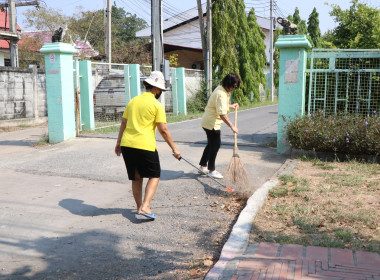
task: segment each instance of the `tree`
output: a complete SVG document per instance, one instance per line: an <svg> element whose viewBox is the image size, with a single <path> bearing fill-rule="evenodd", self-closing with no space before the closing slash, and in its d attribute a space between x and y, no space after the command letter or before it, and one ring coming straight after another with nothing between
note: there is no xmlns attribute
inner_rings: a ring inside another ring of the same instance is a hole
<svg viewBox="0 0 380 280"><path fill-rule="evenodd" d="M61 10L56 11L51 9L42 9L38 10L32 9L27 10L24 14L27 19L26 21L27 27L33 27L39 30L48 30L52 32L59 27L67 28L63 41L70 43L78 41L88 41L94 49L101 53L105 53L104 20L104 10L92 11L85 11L79 5L75 14L71 17L63 16ZM112 7L112 40L113 62L128 63L139 63L138 59L145 63L149 57L147 48L142 46L148 40L136 38L136 31L143 29L147 26L146 22L136 16L126 12L123 8L118 8L115 4Z"/></svg>
<svg viewBox="0 0 380 280"><path fill-rule="evenodd" d="M326 49L330 49L337 48L333 43L334 39L333 31L329 30L321 37L321 47Z"/></svg>
<svg viewBox="0 0 380 280"><path fill-rule="evenodd" d="M308 32L305 20L300 19L299 10L297 6L293 15L293 23L297 25L298 29L298 31L297 33L301 35L307 35Z"/></svg>
<svg viewBox="0 0 380 280"><path fill-rule="evenodd" d="M307 24L308 24L307 28L310 38L311 43L314 48L320 48L321 46L321 34L319 26L319 15L315 7L309 17Z"/></svg>
<svg viewBox="0 0 380 280"><path fill-rule="evenodd" d="M265 84L265 77L263 71L266 59L265 54L265 47L263 40L265 36L258 25L254 13L253 9L248 17L245 12L245 5L243 0L221 0L213 3L212 15L213 19L213 26L212 30L213 42L213 64L214 76L219 82L227 74L231 72L237 73L242 78L241 88L234 90L233 97L236 102L243 103L249 102L252 93L255 100L259 100L259 83Z"/></svg>
<svg viewBox="0 0 380 280"><path fill-rule="evenodd" d="M242 81L241 87L233 92L233 98L235 102L243 103L247 103L248 99L248 94L254 91L255 83L253 74L252 59L252 53L250 52L254 50L251 33L250 31L245 11L245 6L244 1L237 1L236 5L237 11L237 21L239 29L236 38L236 46L238 65L240 77Z"/></svg>
<svg viewBox="0 0 380 280"><path fill-rule="evenodd" d="M83 11L80 7L75 14L69 19L69 32L72 41L85 40L89 42L93 48L101 53L105 52L104 22L104 14L103 10L93 11Z"/></svg>
<svg viewBox="0 0 380 280"><path fill-rule="evenodd" d="M273 65L273 73L274 78L273 81L274 85L277 89L279 86L279 70L280 54L279 49L273 46L274 50L273 57L274 64ZM282 30L279 28L277 28L274 34L274 38L273 43L275 46L275 43L278 39L281 34L282 34Z"/></svg>
<svg viewBox="0 0 380 280"><path fill-rule="evenodd" d="M251 36L248 45L248 50L251 56L250 59L252 67L251 71L253 75L253 85L251 89L253 92L255 100L259 100L259 87L261 83L265 89L266 81L266 77L263 70L266 66L266 61L267 59L265 51L266 51L266 46L264 42L266 36L258 24L255 14L255 10L251 9L247 17L249 32Z"/></svg>
<svg viewBox="0 0 380 280"><path fill-rule="evenodd" d="M119 50L130 48L136 45L133 41L137 41L144 44L147 40L136 39L136 31L146 28L147 24L143 19L141 19L136 16L126 12L123 8L118 8L115 4L112 7L112 29L111 43L113 52L116 51L119 55L112 58L116 63L115 58L120 58L121 59L116 61L119 62L126 59L119 56L123 54ZM83 11L80 9L74 16L70 18L70 22L69 27L73 41L86 39L95 49L104 54L105 41L104 36L104 10L99 10L94 12L90 11Z"/></svg>
<svg viewBox="0 0 380 280"><path fill-rule="evenodd" d="M238 27L237 11L235 3L235 0L222 0L213 2L212 15L212 36L213 40L212 44L213 54L212 62L215 73L213 76L218 80L222 80L224 76L231 72L235 72L238 73L238 65L236 45L236 39L239 26ZM236 0L240 2L242 0Z"/></svg>
<svg viewBox="0 0 380 280"><path fill-rule="evenodd" d="M365 4L359 2L359 0L351 0L352 6L347 10L343 10L337 5L330 5L333 9L330 13L331 16L335 17L335 21L339 25L332 31L333 37L330 36L329 39L332 40L332 44L339 48L366 49L373 49L380 48L380 10L375 8L370 7Z"/></svg>
<svg viewBox="0 0 380 280"><path fill-rule="evenodd" d="M40 66L44 65L44 55L38 51L42 48L42 45L41 40L34 38L26 36L23 36L22 41L20 41L18 46L19 62L19 66L22 67L28 67L28 65L40 65Z"/></svg>
<svg viewBox="0 0 380 280"><path fill-rule="evenodd" d="M137 17L137 16L125 11L123 8L118 8L115 3L112 7L112 19L113 35L117 40L122 48L124 43L130 42L136 40L136 32L145 28L148 26L145 20ZM115 48L119 49L118 47Z"/></svg>
<svg viewBox="0 0 380 280"><path fill-rule="evenodd" d="M39 8L41 9L30 9L26 10L23 14L25 17L24 23L26 24L26 29L31 27L37 30L44 30L44 31L48 30L52 32L52 33L60 27L65 28L70 17L68 17L62 14L62 10Z"/></svg>

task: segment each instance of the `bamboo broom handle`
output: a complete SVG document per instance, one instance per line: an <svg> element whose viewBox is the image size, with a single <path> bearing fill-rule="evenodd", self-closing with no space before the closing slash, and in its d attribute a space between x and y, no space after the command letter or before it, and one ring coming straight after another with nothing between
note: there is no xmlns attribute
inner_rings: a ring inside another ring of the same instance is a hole
<svg viewBox="0 0 380 280"><path fill-rule="evenodd" d="M234 149L237 149L237 133L234 133ZM237 127L237 109L235 106L235 113L234 126Z"/></svg>

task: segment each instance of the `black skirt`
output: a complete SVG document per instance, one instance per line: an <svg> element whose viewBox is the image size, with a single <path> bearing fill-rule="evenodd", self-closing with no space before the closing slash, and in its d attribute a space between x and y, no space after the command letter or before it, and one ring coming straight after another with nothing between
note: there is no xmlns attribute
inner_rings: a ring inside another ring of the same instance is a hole
<svg viewBox="0 0 380 280"><path fill-rule="evenodd" d="M145 150L121 146L121 150L127 171L129 180L135 180L135 171L137 168L138 174L139 172L141 178L159 178L161 171L159 157L157 150L153 151L155 152Z"/></svg>

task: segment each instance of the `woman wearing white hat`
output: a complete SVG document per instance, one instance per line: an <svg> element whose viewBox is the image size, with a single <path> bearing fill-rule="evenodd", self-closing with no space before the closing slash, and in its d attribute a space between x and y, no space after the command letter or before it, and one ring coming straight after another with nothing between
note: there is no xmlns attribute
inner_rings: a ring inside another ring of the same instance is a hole
<svg viewBox="0 0 380 280"><path fill-rule="evenodd" d="M167 125L165 111L163 105L157 100L163 91L166 91L164 76L160 71L153 71L149 77L143 81L146 91L140 95L133 98L128 104L124 112L117 142L115 148L115 152L119 157L122 153L129 179L132 180L132 189L137 208L137 213L145 216L151 219L155 219L156 215L150 210L150 203L157 189L161 171L159 158L156 146L155 132L156 134L156 127L173 152L173 156L178 159L180 158L180 153L177 149ZM149 178L146 186L144 200L142 193L143 178Z"/></svg>

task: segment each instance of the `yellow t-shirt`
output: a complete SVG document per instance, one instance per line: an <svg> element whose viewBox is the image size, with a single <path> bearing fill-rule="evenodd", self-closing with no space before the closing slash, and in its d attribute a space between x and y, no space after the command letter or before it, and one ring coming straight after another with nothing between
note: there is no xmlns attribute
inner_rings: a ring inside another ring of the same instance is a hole
<svg viewBox="0 0 380 280"><path fill-rule="evenodd" d="M230 95L220 84L213 92L209 98L206 108L201 121L201 125L202 127L210 130L214 129L219 131L223 122L219 115L224 115L228 114L229 110L229 101Z"/></svg>
<svg viewBox="0 0 380 280"><path fill-rule="evenodd" d="M145 92L140 95L133 98L128 104L123 114L123 118L127 119L127 124L121 140L121 146L123 146L140 149L151 151L156 151L156 141L155 137L156 129L156 123L166 123L166 117L164 107L155 97L151 92Z"/></svg>

